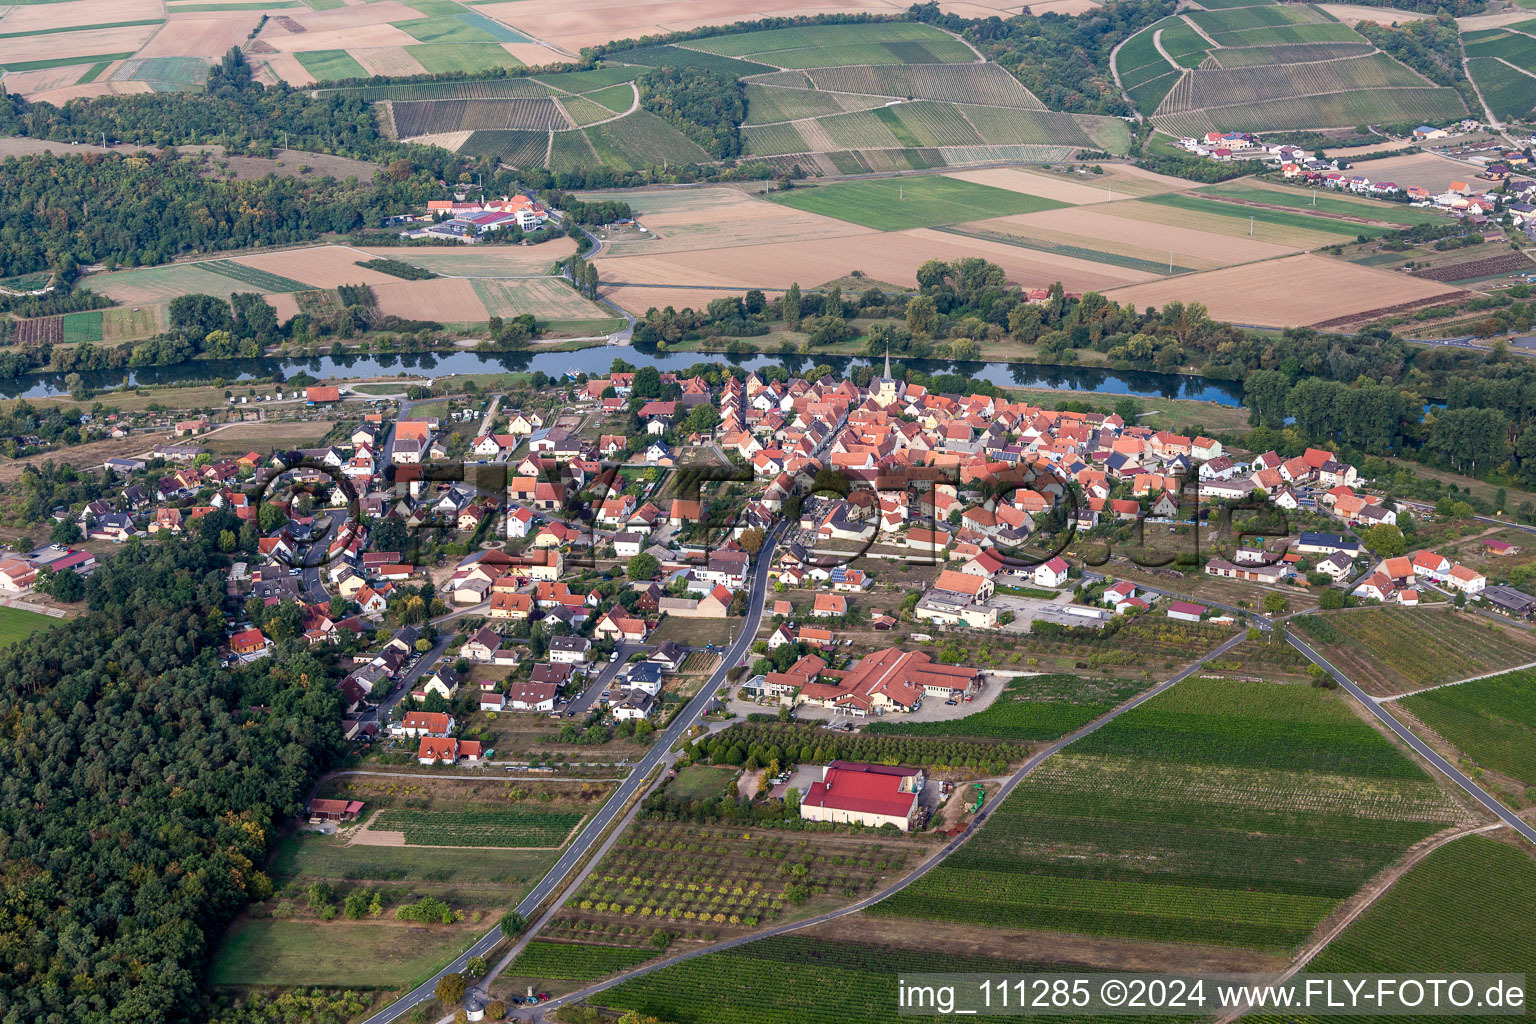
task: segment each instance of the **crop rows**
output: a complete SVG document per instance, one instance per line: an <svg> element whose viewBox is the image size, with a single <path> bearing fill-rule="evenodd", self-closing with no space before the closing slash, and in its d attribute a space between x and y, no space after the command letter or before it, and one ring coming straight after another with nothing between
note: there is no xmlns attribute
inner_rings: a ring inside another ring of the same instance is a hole
<svg viewBox="0 0 1536 1024"><path fill-rule="evenodd" d="M996 108L969 106L959 108L988 145L1053 145L1091 147L1093 143L1076 119L1071 114L1049 111L1006 111Z"/></svg>
<svg viewBox="0 0 1536 1024"><path fill-rule="evenodd" d="M1524 34L1500 31L1469 33L1464 40L1464 47L1468 57L1496 57L1501 58L1518 67L1536 68L1536 39Z"/></svg>
<svg viewBox="0 0 1536 1024"><path fill-rule="evenodd" d="M1530 784L1536 784L1536 671L1524 670L1486 679L1432 690L1405 699L1402 703L1407 710L1481 766Z"/></svg>
<svg viewBox="0 0 1536 1024"><path fill-rule="evenodd" d="M1010 74L997 64L970 64L851 66L822 68L809 73L816 89L913 99L924 99L1031 109L1044 109L1044 105Z"/></svg>
<svg viewBox="0 0 1536 1024"><path fill-rule="evenodd" d="M57 344L63 342L63 316L58 316L21 320L16 323L14 334L16 344L30 346L48 344Z"/></svg>
<svg viewBox="0 0 1536 1024"><path fill-rule="evenodd" d="M448 132L490 130L530 130L541 131L570 128L570 122L557 104L550 98L526 98L522 99L472 100L395 101L391 104L398 137L405 138Z"/></svg>
<svg viewBox="0 0 1536 1024"><path fill-rule="evenodd" d="M923 940L911 948L897 948L839 939L833 948L824 940L787 934L753 942L723 952L706 955L624 982L594 998L601 1005L683 1024L884 1024L894 1018L899 978L925 972L967 972L993 975L1054 968L1015 960L948 953ZM901 1019L932 1024L954 1017L907 1016L905 1010ZM1113 1019L1077 1015L1072 1019L1088 1024L1109 1024ZM1159 1018L1143 1017L1150 1024Z"/></svg>
<svg viewBox="0 0 1536 1024"><path fill-rule="evenodd" d="M1469 72L1478 85L1484 98L1497 117L1526 119L1536 107L1536 78L1489 57L1477 57L1468 59Z"/></svg>
<svg viewBox="0 0 1536 1024"><path fill-rule="evenodd" d="M953 42L952 38L937 28L916 22L885 22L883 23L803 26L724 35L688 41L687 48L725 56L746 57L793 49L893 42Z"/></svg>
<svg viewBox="0 0 1536 1024"><path fill-rule="evenodd" d="M884 112L894 116L913 138L909 144L921 147L978 145L991 140L983 138L954 104L934 102L916 102L881 109ZM994 108L1006 117L1019 116L1013 111ZM1014 141L1009 138L1000 141Z"/></svg>
<svg viewBox="0 0 1536 1024"><path fill-rule="evenodd" d="M794 124L783 123L757 127L746 126L742 130L744 144L747 152L754 155L773 155L810 152L811 148Z"/></svg>
<svg viewBox="0 0 1536 1024"><path fill-rule="evenodd" d="M966 63L975 61L975 54L963 43L947 38L939 41L915 42L854 43L839 45L785 50L753 55L757 59L788 69L810 69L849 65L864 65Z"/></svg>
<svg viewBox="0 0 1536 1024"><path fill-rule="evenodd" d="M1413 277L1441 282L1466 281L1491 275L1532 269L1530 258L1519 252L1509 252L1487 258L1411 271ZM1536 78L1531 83L1536 87Z"/></svg>
<svg viewBox="0 0 1536 1024"><path fill-rule="evenodd" d="M550 95L550 89L538 82L524 77L488 80L410 83L324 90L328 93L349 95L371 102L387 100L407 101L428 100L478 100L543 97Z"/></svg>
<svg viewBox="0 0 1536 1024"><path fill-rule="evenodd" d="M461 154L472 156L489 156L500 162L519 168L543 167L549 145L549 134L544 132L516 131L474 132L458 149ZM561 133L572 135L580 133Z"/></svg>
<svg viewBox="0 0 1536 1024"><path fill-rule="evenodd" d="M868 728L874 735L934 736L961 736L1019 740L1053 739L1069 733L1128 698L1142 688L1141 684L1119 682L1099 683L1072 675L1043 675L1015 677L989 707L956 720L924 723L878 722Z"/></svg>
<svg viewBox="0 0 1536 1024"><path fill-rule="evenodd" d="M268 292L292 292L304 290L310 287L307 283L303 282L229 260L203 261L196 266L203 269Z"/></svg>
<svg viewBox="0 0 1536 1024"><path fill-rule="evenodd" d="M1002 740L963 740L920 737L833 733L821 728L793 723L738 723L721 732L717 738L724 743L768 747L777 746L786 751L785 762L818 764L837 759L946 767L977 767L1001 759L1011 761L1022 759L1028 752L1027 744Z"/></svg>
<svg viewBox="0 0 1536 1024"><path fill-rule="evenodd" d="M1304 95L1399 87L1424 87L1425 81L1406 67L1383 53L1363 57L1317 63L1206 70L1184 76L1158 108L1158 114L1175 113L1201 108L1256 103L1286 95Z"/></svg>
<svg viewBox="0 0 1536 1024"><path fill-rule="evenodd" d="M659 955L656 951L620 947L545 941L536 939L528 943L508 970L511 977L553 980L590 981L619 972L642 963Z"/></svg>
<svg viewBox="0 0 1536 1024"><path fill-rule="evenodd" d="M660 166L665 162L675 165L708 160L708 153L655 114L642 109L626 117L585 130L593 149L606 165L618 170Z"/></svg>
<svg viewBox="0 0 1536 1024"><path fill-rule="evenodd" d="M749 83L745 86L748 108L747 124L766 124L835 114L857 109L882 105L883 100L878 97L861 98L850 96L839 96L811 89L791 89L757 85Z"/></svg>
<svg viewBox="0 0 1536 1024"><path fill-rule="evenodd" d="M1212 35L1221 32L1241 31L1256 28L1327 21L1324 16L1308 7L1296 4L1270 4L1237 9L1229 9L1214 11L1191 11L1189 18Z"/></svg>
<svg viewBox="0 0 1536 1024"><path fill-rule="evenodd" d="M1227 47L1212 51L1211 55L1223 68L1299 63L1370 55L1376 50L1370 43L1360 42L1356 43L1328 43Z"/></svg>
<svg viewBox="0 0 1536 1024"><path fill-rule="evenodd" d="M372 830L404 832L407 845L471 847L559 847L584 816L577 812L530 810L435 811L401 809L385 809L369 824Z"/></svg>
<svg viewBox="0 0 1536 1024"><path fill-rule="evenodd" d="M1415 842L1459 820L1462 812L1413 764L1326 690L1199 678L1186 681L1101 728L1044 765L997 808L981 832L923 879L873 908L881 914L1282 950L1301 942L1334 905Z"/></svg>
<svg viewBox="0 0 1536 1024"><path fill-rule="evenodd" d="M1310 636L1328 646L1327 654L1344 672L1370 692L1383 695L1439 684L1536 660L1536 645L1523 633L1444 610L1376 608L1338 616L1299 616L1295 622Z"/></svg>
<svg viewBox="0 0 1536 1024"><path fill-rule="evenodd" d="M1361 36L1348 26L1334 22L1322 22L1258 27L1234 31L1214 32L1209 33L1221 47L1303 43L1359 43L1363 41Z"/></svg>
<svg viewBox="0 0 1536 1024"><path fill-rule="evenodd" d="M1418 88L1395 88L1334 93L1320 96L1295 97L1248 104L1204 108L1204 113L1222 130L1263 132L1344 127L1370 123L1439 122L1466 115L1466 108L1454 89L1426 86ZM1157 125L1171 132L1185 130L1174 126L1183 123L1170 119L1166 124L1158 114Z"/></svg>

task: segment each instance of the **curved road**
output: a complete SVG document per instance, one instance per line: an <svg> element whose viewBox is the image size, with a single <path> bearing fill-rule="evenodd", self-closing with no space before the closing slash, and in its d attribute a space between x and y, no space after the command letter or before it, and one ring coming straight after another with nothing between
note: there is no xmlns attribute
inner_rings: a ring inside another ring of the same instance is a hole
<svg viewBox="0 0 1536 1024"><path fill-rule="evenodd" d="M754 639L767 601L768 571L772 561L776 529L768 534L756 558L749 599L749 612L738 640L725 652L721 666L664 732L657 734L649 751L636 763L632 771L545 876L514 909L529 919L541 903L560 888L566 877L599 840L638 789L646 785L647 775L668 756L671 746L695 724L714 699L716 690L724 683L726 672L739 661ZM446 974L464 972L469 957L484 955L503 940L498 923L453 961L402 998L367 1018L362 1024L388 1024L420 1004L435 1001L435 984Z"/></svg>

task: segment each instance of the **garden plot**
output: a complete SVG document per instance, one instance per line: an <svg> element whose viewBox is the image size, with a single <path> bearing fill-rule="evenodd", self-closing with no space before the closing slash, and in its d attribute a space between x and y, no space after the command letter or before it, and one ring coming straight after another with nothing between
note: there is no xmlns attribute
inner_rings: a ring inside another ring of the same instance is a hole
<svg viewBox="0 0 1536 1024"><path fill-rule="evenodd" d="M979 835L918 882L875 906L876 914L1285 951L1304 941L1331 910L1415 842L1470 818L1423 772L1330 691L1306 687L1195 678L1183 682L1048 760L996 809Z"/></svg>
<svg viewBox="0 0 1536 1024"><path fill-rule="evenodd" d="M1361 688L1375 696L1387 696L1509 668L1536 661L1536 638L1526 632L1442 608L1408 609L1370 608L1339 615L1301 616L1296 622L1303 636Z"/></svg>
<svg viewBox="0 0 1536 1024"><path fill-rule="evenodd" d="M1213 271L1110 291L1107 296L1120 302L1161 307L1171 301L1197 301L1206 305L1213 318L1232 322L1277 327L1305 326L1403 303L1461 294L1458 288L1307 254Z"/></svg>

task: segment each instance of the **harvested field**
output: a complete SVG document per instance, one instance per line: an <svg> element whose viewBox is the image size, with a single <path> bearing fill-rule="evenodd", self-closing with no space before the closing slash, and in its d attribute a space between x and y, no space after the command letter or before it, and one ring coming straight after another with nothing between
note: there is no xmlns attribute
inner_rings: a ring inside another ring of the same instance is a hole
<svg viewBox="0 0 1536 1024"><path fill-rule="evenodd" d="M387 284L398 280L387 275L356 265L356 261L367 258L358 250L342 246L322 246L307 249L289 250L238 257L233 262L295 279L316 288L331 288L346 284Z"/></svg>
<svg viewBox="0 0 1536 1024"><path fill-rule="evenodd" d="M379 275L392 283L373 286L379 312L407 319L430 320L446 323L483 323L489 316L472 282L462 279L442 278L419 282L405 282Z"/></svg>
<svg viewBox="0 0 1536 1024"><path fill-rule="evenodd" d="M835 219L788 208L751 196L741 189L722 187L673 192L641 192L622 196L631 204L636 219L653 237L628 235L610 241L604 251L616 256L649 255L703 248L718 248L866 234L871 230ZM586 198L619 198L596 192Z"/></svg>
<svg viewBox="0 0 1536 1024"><path fill-rule="evenodd" d="M0 484L10 484L20 479L26 467L51 461L56 464L68 464L78 469L99 467L109 458L143 455L157 444L172 439L172 434L168 431L151 433L137 434L129 438L98 441L66 447L0 464Z"/></svg>
<svg viewBox="0 0 1536 1024"><path fill-rule="evenodd" d="M1409 279L1400 275L1304 254L1271 261L1197 274L1110 291L1108 297L1140 306L1160 306L1175 300L1203 302L1214 319L1265 326L1286 327L1308 325L1365 311L1380 305L1384 296L1410 301L1455 295L1460 290L1432 282Z"/></svg>
<svg viewBox="0 0 1536 1024"><path fill-rule="evenodd" d="M354 250L356 259L379 258L399 260L445 276L500 278L546 275L553 263L576 252L574 240L561 238L533 246L462 246L450 248L437 246L393 247L370 246L365 250Z"/></svg>
<svg viewBox="0 0 1536 1024"><path fill-rule="evenodd" d="M71 2L10 6L0 21L0 33L30 32L71 27L85 27L111 23L159 18L163 16L162 5L156 0L71 0Z"/></svg>
<svg viewBox="0 0 1536 1024"><path fill-rule="evenodd" d="M512 2L477 5L477 11L514 28L527 29L529 33L575 53L583 46L714 25L725 25L744 20L825 12L867 12L873 14L893 14L905 11L905 6L886 0L841 0L831 3L807 5L803 0L654 0L650 2L627 2L623 0L516 0Z"/></svg>
<svg viewBox="0 0 1536 1024"><path fill-rule="evenodd" d="M170 19L134 57L139 58L174 56L222 57L229 49L246 41L261 18L256 12L232 16L194 17L177 17Z"/></svg>
<svg viewBox="0 0 1536 1024"><path fill-rule="evenodd" d="M1438 266L1428 269L1411 271L1410 276L1421 279L1440 282L1465 281L1497 274L1531 271L1533 264L1523 252L1507 252L1502 254L1477 260Z"/></svg>
<svg viewBox="0 0 1536 1024"><path fill-rule="evenodd" d="M291 293L278 293L267 296L267 301L273 306L279 323L283 323L299 314L300 310L295 295Z"/></svg>
<svg viewBox="0 0 1536 1024"><path fill-rule="evenodd" d="M113 28L90 28L53 34L46 37L26 36L0 39L0 64L23 63L46 59L52 61L76 56L87 57L98 55L134 53L159 30L159 25L136 25ZM104 20L112 23L123 19L114 16Z"/></svg>
<svg viewBox="0 0 1536 1024"><path fill-rule="evenodd" d="M421 75L426 70L404 47L384 47L357 51L353 55L370 75L399 76Z"/></svg>
<svg viewBox="0 0 1536 1024"><path fill-rule="evenodd" d="M60 106L73 99L107 95L129 95L146 93L154 91L148 82L132 81L124 82L99 80L91 83L33 93L29 98L35 102L48 102Z"/></svg>
<svg viewBox="0 0 1536 1024"><path fill-rule="evenodd" d="M292 54L280 53L267 58L264 63L278 79L296 86L306 86L315 84L317 80Z"/></svg>
<svg viewBox="0 0 1536 1024"><path fill-rule="evenodd" d="M1422 12L1408 11L1390 7L1373 7L1348 4L1329 3L1315 5L1321 10L1350 25L1363 21L1384 25L1402 24L1431 16Z"/></svg>
<svg viewBox="0 0 1536 1024"><path fill-rule="evenodd" d="M254 447L269 450L286 447L307 447L315 445L328 433L333 424L328 420L302 421L251 422L230 424L209 435L206 446L215 454L242 455Z"/></svg>
<svg viewBox="0 0 1536 1024"><path fill-rule="evenodd" d="M82 77L82 65L68 65L8 74L4 78L7 91L24 96L32 96L46 91L65 89L76 85Z"/></svg>
<svg viewBox="0 0 1536 1024"><path fill-rule="evenodd" d="M1481 189L1492 188L1494 184L1480 181L1474 177L1476 168L1442 157L1427 153L1388 157L1359 166L1368 167L1373 180L1390 180L1422 186L1434 194L1445 191L1452 181L1461 181Z"/></svg>
<svg viewBox="0 0 1536 1024"><path fill-rule="evenodd" d="M297 52L337 49L349 50L366 48L410 46L420 42L408 33L390 24L380 23L318 31L312 30L301 33L278 33L271 31L270 24L260 37L280 51Z"/></svg>
<svg viewBox="0 0 1536 1024"><path fill-rule="evenodd" d="M1127 167L1116 167L1113 172L1102 175L1067 175L1021 168L995 168L951 172L945 176L1076 205L1099 203L1136 196L1183 190L1189 187L1189 182Z"/></svg>
<svg viewBox="0 0 1536 1024"><path fill-rule="evenodd" d="M1210 270L1235 264L1275 258L1297 252L1296 248L1276 243L1232 238L1194 229L1142 223L1089 209L1061 209L974 222L961 228L983 229L1056 243L1072 243L1121 255L1166 263L1171 252L1175 265L1198 270Z"/></svg>
<svg viewBox="0 0 1536 1024"><path fill-rule="evenodd" d="M181 264L161 267L141 268L88 276L88 288L128 306L138 306L163 304L180 295L196 293L222 296L226 297L236 291L265 291L259 287L243 283L193 264Z"/></svg>
<svg viewBox="0 0 1536 1024"><path fill-rule="evenodd" d="M1253 225L1251 235L1249 220L1237 206L1223 208L1222 204L1209 203L1210 210L1167 206L1152 202L1130 201L1104 205L1099 211L1108 215L1149 223L1195 229L1204 232L1236 238L1253 239L1303 249L1319 248L1342 240L1340 233L1291 224L1275 224L1258 221Z"/></svg>
<svg viewBox="0 0 1536 1024"><path fill-rule="evenodd" d="M150 337L160 329L160 322L163 318L158 307L118 307L102 310L102 341L109 343Z"/></svg>
<svg viewBox="0 0 1536 1024"><path fill-rule="evenodd" d="M604 294L625 284L663 284L685 289L715 286L744 290L756 287L783 288L798 280L804 287L843 277L857 268L870 278L905 287L916 287L915 270L929 259L950 260L968 256L982 257L1003 267L1008 280L1026 287L1044 287L1059 279L1069 291L1107 290L1118 285L1151 280L1152 274L1040 253L1003 243L973 239L925 228L885 233L874 246L866 235L823 239L813 246L790 242L734 247L727 251L699 250L654 256L598 257L599 277L608 284ZM666 304L647 300L642 307Z"/></svg>

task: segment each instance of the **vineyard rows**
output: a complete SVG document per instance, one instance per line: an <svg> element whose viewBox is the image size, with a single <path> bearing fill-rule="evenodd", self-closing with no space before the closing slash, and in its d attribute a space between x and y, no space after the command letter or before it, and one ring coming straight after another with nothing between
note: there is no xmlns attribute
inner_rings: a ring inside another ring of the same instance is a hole
<svg viewBox="0 0 1536 1024"><path fill-rule="evenodd" d="M1482 767L1536 786L1536 671L1525 670L1467 683L1435 689L1405 699L1402 706Z"/></svg>
<svg viewBox="0 0 1536 1024"><path fill-rule="evenodd" d="M342 94L356 97L369 102L389 100L404 101L431 100L476 100L548 97L552 90L538 82L524 77L475 81L411 83L325 90L328 94Z"/></svg>
<svg viewBox="0 0 1536 1024"><path fill-rule="evenodd" d="M1382 608L1359 611L1345 616L1300 615L1295 621L1309 637L1327 645L1327 657L1372 694L1386 695L1451 681L1536 660L1536 642L1523 633L1441 609L1420 610Z"/></svg>
<svg viewBox="0 0 1536 1024"><path fill-rule="evenodd" d="M370 823L370 830L404 832L406 845L474 847L559 847L583 818L582 813L539 810L434 811L402 809L384 809Z"/></svg>
<svg viewBox="0 0 1536 1024"><path fill-rule="evenodd" d="M398 136L402 139L445 132L495 130L531 130L540 131L568 129L572 125L558 104L550 98L527 98L523 99L477 100L392 101L391 106Z"/></svg>
<svg viewBox="0 0 1536 1024"><path fill-rule="evenodd" d="M489 156L498 161L520 168L543 167L549 145L549 135L544 132L512 131L475 132L460 146L458 152L471 156Z"/></svg>
<svg viewBox="0 0 1536 1024"><path fill-rule="evenodd" d="M877 763L924 765L942 768L961 767L974 768L1000 760L1017 761L1028 755L1028 744L1017 741L982 739L961 739L833 733L821 728L795 723L738 723L711 738L729 745L739 744L745 747L779 748L785 753L781 760L791 763L821 764L834 759L869 761Z"/></svg>
<svg viewBox="0 0 1536 1024"><path fill-rule="evenodd" d="M658 955L658 951L627 948L534 940L529 942L507 972L511 977L553 980L588 981L604 977L638 965Z"/></svg>
<svg viewBox="0 0 1536 1024"><path fill-rule="evenodd" d="M816 89L911 99L923 99L1039 110L1045 109L1043 104L1003 68L994 64L940 64L932 65L844 66L818 69L808 73Z"/></svg>
<svg viewBox="0 0 1536 1024"><path fill-rule="evenodd" d="M307 283L229 260L215 260L198 263L199 268L206 270L268 292L292 292L304 290L310 287Z"/></svg>
<svg viewBox="0 0 1536 1024"><path fill-rule="evenodd" d="M1191 113L1207 118L1220 130L1264 132L1345 127L1372 123L1437 122L1465 116L1466 108L1454 89L1426 86L1415 88L1394 88L1334 93L1320 96L1294 97L1249 104L1205 108ZM1179 119L1190 115L1175 114L1167 117L1155 115L1157 126L1170 133L1187 132L1190 122Z"/></svg>
<svg viewBox="0 0 1536 1024"><path fill-rule="evenodd" d="M1303 940L1334 905L1415 842L1461 819L1462 813L1429 778L1327 690L1196 677L1173 688L1079 741L1034 773L999 807L979 834L918 882L872 908L882 914L1287 951Z"/></svg>
<svg viewBox="0 0 1536 1024"><path fill-rule="evenodd" d="M876 96L864 97L832 94L804 88L790 89L748 83L744 89L748 106L748 124L764 124L831 115L848 111L871 108L883 105L884 99Z"/></svg>
<svg viewBox="0 0 1536 1024"><path fill-rule="evenodd" d="M1377 52L1370 43L1323 43L1256 46L1225 47L1211 52L1211 56L1225 69L1262 65L1289 64L1364 56Z"/></svg>
<svg viewBox="0 0 1536 1024"><path fill-rule="evenodd" d="M1379 54L1328 62L1198 71L1181 79L1158 108L1158 114L1170 114L1209 107L1255 103L1286 95L1304 95L1399 87L1421 87L1427 84L1422 78L1387 55Z"/></svg>
<svg viewBox="0 0 1536 1024"><path fill-rule="evenodd" d="M1536 78L1489 57L1477 57L1468 59L1468 69L1490 108L1498 117L1525 119L1536 107Z"/></svg>

